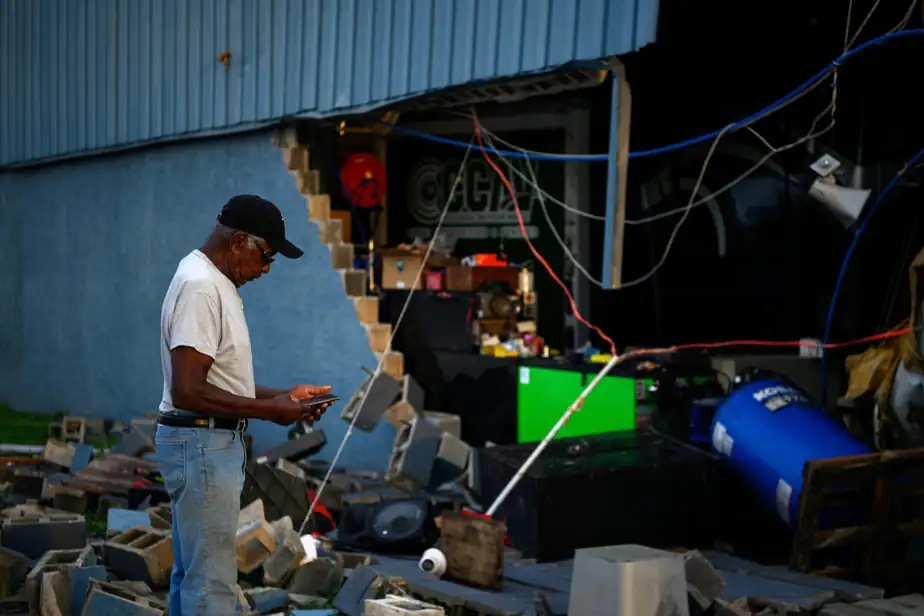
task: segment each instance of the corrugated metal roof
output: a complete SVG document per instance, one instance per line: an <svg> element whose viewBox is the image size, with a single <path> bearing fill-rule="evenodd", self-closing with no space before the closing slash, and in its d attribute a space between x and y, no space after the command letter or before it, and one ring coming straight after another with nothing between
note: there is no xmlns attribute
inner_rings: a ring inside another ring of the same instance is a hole
<svg viewBox="0 0 924 616"><path fill-rule="evenodd" d="M0 166L126 146L196 134L231 131L298 114L320 116L347 114L451 86L549 70L564 64L628 53L654 40L659 0L79 0L3 0L0 11ZM216 59L225 49L231 53L228 69Z"/></svg>

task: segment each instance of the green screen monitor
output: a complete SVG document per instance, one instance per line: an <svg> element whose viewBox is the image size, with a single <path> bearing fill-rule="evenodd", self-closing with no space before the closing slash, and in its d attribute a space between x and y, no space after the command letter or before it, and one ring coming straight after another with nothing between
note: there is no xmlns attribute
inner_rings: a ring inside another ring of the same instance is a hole
<svg viewBox="0 0 924 616"><path fill-rule="evenodd" d="M522 365L518 367L517 412L517 443L540 442L595 376L581 371L563 368L548 368ZM555 438L580 437L636 429L636 401L637 387L635 379L617 376L605 376L586 399L582 409L574 414Z"/></svg>

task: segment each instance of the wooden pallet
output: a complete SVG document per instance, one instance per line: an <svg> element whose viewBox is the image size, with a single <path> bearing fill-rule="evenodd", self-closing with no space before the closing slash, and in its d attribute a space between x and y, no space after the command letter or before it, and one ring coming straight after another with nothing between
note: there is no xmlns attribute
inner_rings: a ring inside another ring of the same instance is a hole
<svg viewBox="0 0 924 616"><path fill-rule="evenodd" d="M804 466L802 491L790 565L794 570L879 585L897 592L920 584L924 571L916 567L905 567L905 558L909 544L915 540L924 540L924 449L889 451L865 455L810 461ZM848 511L853 520L839 525L833 520L843 520ZM818 520L824 516L826 527L820 529Z"/></svg>

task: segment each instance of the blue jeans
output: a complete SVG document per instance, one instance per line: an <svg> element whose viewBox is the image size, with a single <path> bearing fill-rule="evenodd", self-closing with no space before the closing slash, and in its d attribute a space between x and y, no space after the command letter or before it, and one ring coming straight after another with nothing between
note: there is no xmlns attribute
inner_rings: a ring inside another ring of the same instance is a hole
<svg viewBox="0 0 924 616"><path fill-rule="evenodd" d="M181 428L159 425L156 434L156 456L164 482L173 504L173 547L175 563L172 571L169 599L170 616L224 616L237 613L237 571L235 543L244 478L245 451L242 436L233 430L201 428Z"/></svg>

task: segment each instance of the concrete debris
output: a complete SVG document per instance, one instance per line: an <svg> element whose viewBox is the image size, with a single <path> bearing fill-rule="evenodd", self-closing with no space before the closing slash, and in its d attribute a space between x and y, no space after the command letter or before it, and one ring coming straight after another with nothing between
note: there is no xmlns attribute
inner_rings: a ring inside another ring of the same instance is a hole
<svg viewBox="0 0 924 616"><path fill-rule="evenodd" d="M332 475L306 535L300 537L298 530L327 465L301 457L314 446L303 437L248 463L236 541L238 614L293 616L545 616L670 613L682 616L741 616L799 614L818 616L901 616L924 613L924 599L919 594L885 600L883 590L751 563L722 553L690 551L667 552L640 546L606 546L579 551L574 561L537 564L493 539L498 549L485 569L481 550L472 551L470 568L489 571L492 578L474 587L468 578L432 575L418 569L418 553L401 553L393 543L413 526L401 502L414 498L429 504L426 520L437 513L445 520L457 515L463 499L445 487L476 475L469 446L461 440L459 418L414 410L422 405L412 384L388 379L366 385L386 389L387 404L352 406L366 427L373 427L383 414L399 428L387 474L339 470ZM120 432L121 442L109 452L100 452L88 444L105 435L104 426L78 418L68 418L50 429L49 442L31 458L0 465L0 614L55 616L166 616L168 587L173 564L172 509L152 456L155 425L152 419L137 420ZM441 546L450 553L455 534L443 525ZM645 592L624 592L620 585L637 585L643 580ZM390 544L391 554L363 551ZM635 603L621 612L617 610L631 594ZM350 523L359 537L369 544L352 542ZM456 544L475 544L473 538L460 537Z"/></svg>
<svg viewBox="0 0 924 616"><path fill-rule="evenodd" d="M414 599L391 595L383 599L371 599L365 601L363 616L444 616L445 612L443 608Z"/></svg>

